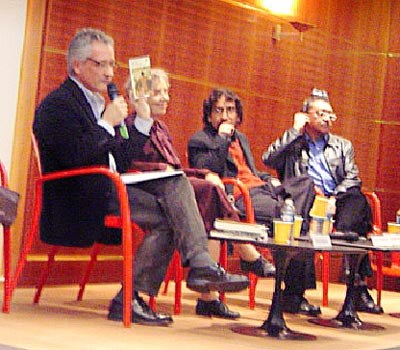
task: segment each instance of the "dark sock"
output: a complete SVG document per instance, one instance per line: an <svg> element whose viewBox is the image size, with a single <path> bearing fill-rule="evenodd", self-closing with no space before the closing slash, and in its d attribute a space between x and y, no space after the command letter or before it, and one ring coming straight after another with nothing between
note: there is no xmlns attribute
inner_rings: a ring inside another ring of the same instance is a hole
<svg viewBox="0 0 400 350"><path fill-rule="evenodd" d="M204 252L199 254L190 259L190 267L195 268L211 266L213 266L216 264L212 259L208 252Z"/></svg>

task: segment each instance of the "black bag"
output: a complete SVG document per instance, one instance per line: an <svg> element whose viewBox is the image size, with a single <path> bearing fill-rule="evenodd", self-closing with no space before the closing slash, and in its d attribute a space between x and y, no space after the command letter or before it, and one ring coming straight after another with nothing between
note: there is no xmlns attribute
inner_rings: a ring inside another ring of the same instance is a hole
<svg viewBox="0 0 400 350"><path fill-rule="evenodd" d="M14 221L16 217L19 198L19 194L7 188L0 186L0 223L6 226L10 226Z"/></svg>

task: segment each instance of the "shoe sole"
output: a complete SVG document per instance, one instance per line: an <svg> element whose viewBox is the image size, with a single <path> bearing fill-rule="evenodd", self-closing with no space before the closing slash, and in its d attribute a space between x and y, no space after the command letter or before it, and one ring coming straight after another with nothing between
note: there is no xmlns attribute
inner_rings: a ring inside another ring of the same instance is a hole
<svg viewBox="0 0 400 350"><path fill-rule="evenodd" d="M169 321L148 321L132 319L132 323L148 326L152 326L167 327L173 322ZM108 315L108 320L121 322L122 321L123 321L122 317L116 316L112 316Z"/></svg>
<svg viewBox="0 0 400 350"><path fill-rule="evenodd" d="M231 317L227 316L217 315L219 314L207 313L202 313L196 312L196 315L200 316L209 317L209 318L214 317L224 319L228 319L233 320L237 319L241 317L240 315L238 316Z"/></svg>
<svg viewBox="0 0 400 350"><path fill-rule="evenodd" d="M211 291L226 292L238 292L244 290L248 287L249 283L248 281L234 282L212 282L207 280L203 280L205 281L195 284L191 284L187 283L187 288L200 293L206 293Z"/></svg>

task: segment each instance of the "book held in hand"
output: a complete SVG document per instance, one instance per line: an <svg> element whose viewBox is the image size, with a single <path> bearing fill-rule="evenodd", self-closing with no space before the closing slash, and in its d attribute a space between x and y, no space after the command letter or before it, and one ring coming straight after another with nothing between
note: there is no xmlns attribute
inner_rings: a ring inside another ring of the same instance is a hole
<svg viewBox="0 0 400 350"><path fill-rule="evenodd" d="M149 97L152 87L151 69L150 58L149 54L144 56L136 57L129 59L129 68L130 76L132 84L132 89L135 100L140 97Z"/></svg>

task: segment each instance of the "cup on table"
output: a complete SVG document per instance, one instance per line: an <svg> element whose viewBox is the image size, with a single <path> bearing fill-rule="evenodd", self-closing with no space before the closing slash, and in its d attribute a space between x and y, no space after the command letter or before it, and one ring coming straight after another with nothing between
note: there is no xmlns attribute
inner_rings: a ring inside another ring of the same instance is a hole
<svg viewBox="0 0 400 350"><path fill-rule="evenodd" d="M387 225L387 229L389 233L400 233L400 224L398 224L394 222L388 222Z"/></svg>
<svg viewBox="0 0 400 350"><path fill-rule="evenodd" d="M296 215L294 219L295 219L293 227L293 238L295 238L300 237L302 225L303 219L301 216L297 215Z"/></svg>
<svg viewBox="0 0 400 350"><path fill-rule="evenodd" d="M291 240L290 239L290 234L293 227L294 226L292 222L283 221L278 219L274 219L273 222L273 230L274 236L273 236L276 243L286 243Z"/></svg>
<svg viewBox="0 0 400 350"><path fill-rule="evenodd" d="M311 208L310 214L311 216L320 217L326 217L327 215L329 200L328 198L321 196L317 195L315 198L312 209Z"/></svg>
<svg viewBox="0 0 400 350"><path fill-rule="evenodd" d="M331 231L331 220L328 218L324 216L311 216L310 229L310 233L315 234L329 235Z"/></svg>

